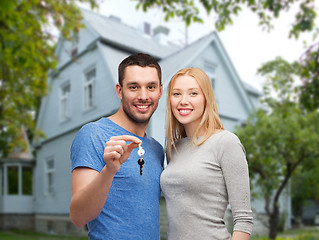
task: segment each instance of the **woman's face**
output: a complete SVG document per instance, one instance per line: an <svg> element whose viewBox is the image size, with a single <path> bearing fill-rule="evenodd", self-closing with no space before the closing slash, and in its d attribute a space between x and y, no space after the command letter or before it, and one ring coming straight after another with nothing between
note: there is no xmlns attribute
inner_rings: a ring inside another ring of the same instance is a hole
<svg viewBox="0 0 319 240"><path fill-rule="evenodd" d="M173 84L170 99L170 101L172 112L175 117L180 123L184 125L186 132L187 136L190 137L193 135L201 120L204 112L205 106L205 98L203 93L196 79L190 76L184 75L186 76L178 76Z"/></svg>

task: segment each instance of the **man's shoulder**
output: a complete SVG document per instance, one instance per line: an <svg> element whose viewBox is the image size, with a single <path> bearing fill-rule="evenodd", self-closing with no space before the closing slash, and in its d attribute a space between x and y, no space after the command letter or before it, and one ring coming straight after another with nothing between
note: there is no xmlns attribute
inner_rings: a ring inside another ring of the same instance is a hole
<svg viewBox="0 0 319 240"><path fill-rule="evenodd" d="M82 126L81 131L94 131L99 130L97 131L105 130L114 129L117 127L109 120L110 119L104 118L99 119L99 120L87 123L86 124Z"/></svg>
<svg viewBox="0 0 319 240"><path fill-rule="evenodd" d="M153 152L164 156L164 150L162 145L156 140L152 137L148 137L148 143L150 150L151 148Z"/></svg>
<svg viewBox="0 0 319 240"><path fill-rule="evenodd" d="M163 147L156 139L152 137L148 137L149 140L151 145L158 147L163 148Z"/></svg>

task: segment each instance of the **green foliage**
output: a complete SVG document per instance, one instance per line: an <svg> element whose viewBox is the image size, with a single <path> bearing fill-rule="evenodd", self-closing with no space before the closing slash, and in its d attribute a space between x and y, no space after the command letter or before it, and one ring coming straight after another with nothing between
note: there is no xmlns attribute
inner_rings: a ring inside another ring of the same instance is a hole
<svg viewBox="0 0 319 240"><path fill-rule="evenodd" d="M217 30L223 30L228 25L233 23L233 17L239 14L242 9L242 6L246 6L259 17L259 24L264 28L269 30L273 27L271 23L273 18L278 18L282 12L288 11L293 4L299 3L299 10L292 25L289 35L289 37L293 37L298 38L300 33L306 31L313 31L315 24L316 12L314 8L314 0L304 0L300 1L294 0L279 1L267 0L262 0L258 1L254 0L238 0L234 1L230 0L200 0L196 1L192 0L137 0L137 9L141 8L144 12L145 11L156 6L161 8L165 15L165 19L168 20L176 16L181 17L188 27L193 22L202 22L203 20L200 15L199 10L197 6L202 6L208 14L212 13L216 15L216 20L215 25Z"/></svg>
<svg viewBox="0 0 319 240"><path fill-rule="evenodd" d="M261 194L265 198L271 198L276 191L278 191L284 182L294 171L296 167L303 163L318 160L319 151L317 147L319 144L318 126L319 120L319 112L304 113L295 103L289 103L273 108L271 112L267 113L265 111L259 110L250 117L245 127L240 128L236 131L246 149L251 174L251 178L255 180Z"/></svg>
<svg viewBox="0 0 319 240"><path fill-rule="evenodd" d="M297 237L285 238L287 237L276 237L275 240L315 240L319 239L315 236L308 233L305 234L301 235L300 235ZM259 240L270 240L270 238L264 237L260 238L257 239Z"/></svg>
<svg viewBox="0 0 319 240"><path fill-rule="evenodd" d="M319 43L315 43L302 55L300 62L300 72L299 74L303 84L300 89L300 100L302 105L307 109L311 110L311 111L319 109Z"/></svg>
<svg viewBox="0 0 319 240"><path fill-rule="evenodd" d="M265 209L270 219L270 236L274 239L278 226L272 225L275 222L280 223L280 218L277 211L278 203L279 198L291 178L298 180L302 180L304 184L312 178L317 179L317 171L315 169L319 168L319 135L317 134L319 129L319 111L310 111L302 107L299 103L299 88L295 86L294 82L299 78L303 68L299 62L289 63L281 58L278 58L265 64L258 70L259 74L266 77L263 102L268 111L259 109L251 115L244 127L238 128L236 132L246 149L249 165L251 178L258 189L252 189L254 193L265 199ZM302 194L307 188L297 188L293 186L294 191L301 191L297 194ZM300 174L306 172L307 169L309 176L305 176L301 178ZM317 193L317 191L313 191L309 194ZM296 182L292 180L292 185ZM275 217L279 221L274 221Z"/></svg>
<svg viewBox="0 0 319 240"><path fill-rule="evenodd" d="M54 44L55 40L50 31L50 26L54 26L61 32L63 37L69 39L73 31L78 31L81 26L81 15L73 0L68 1L44 0L9 0L11 1L1 0L0 3L0 157L6 156L10 150L15 146L25 147L19 137L21 133L21 126L23 126L36 137L41 133L35 129L35 116L39 108L41 99L47 92L47 82L46 82L48 71L55 68L56 62L54 55ZM90 2L92 7L96 6L96 0L79 0L79 2Z"/></svg>

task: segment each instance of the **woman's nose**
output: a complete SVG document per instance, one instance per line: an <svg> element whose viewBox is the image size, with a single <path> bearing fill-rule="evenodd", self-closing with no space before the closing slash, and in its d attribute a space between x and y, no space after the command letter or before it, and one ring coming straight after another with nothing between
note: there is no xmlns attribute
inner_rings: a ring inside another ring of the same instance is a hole
<svg viewBox="0 0 319 240"><path fill-rule="evenodd" d="M184 105L187 104L188 104L188 97L185 93L183 96L182 94L182 98L180 103Z"/></svg>

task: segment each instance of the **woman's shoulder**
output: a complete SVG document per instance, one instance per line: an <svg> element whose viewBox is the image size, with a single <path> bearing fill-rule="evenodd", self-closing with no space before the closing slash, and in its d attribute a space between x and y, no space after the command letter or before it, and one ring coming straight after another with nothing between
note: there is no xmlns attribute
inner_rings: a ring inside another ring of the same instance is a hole
<svg viewBox="0 0 319 240"><path fill-rule="evenodd" d="M237 135L232 132L231 132L227 130L218 130L220 131L216 131L209 139L211 141L216 141L220 144L224 144L226 145L240 142L240 141Z"/></svg>

